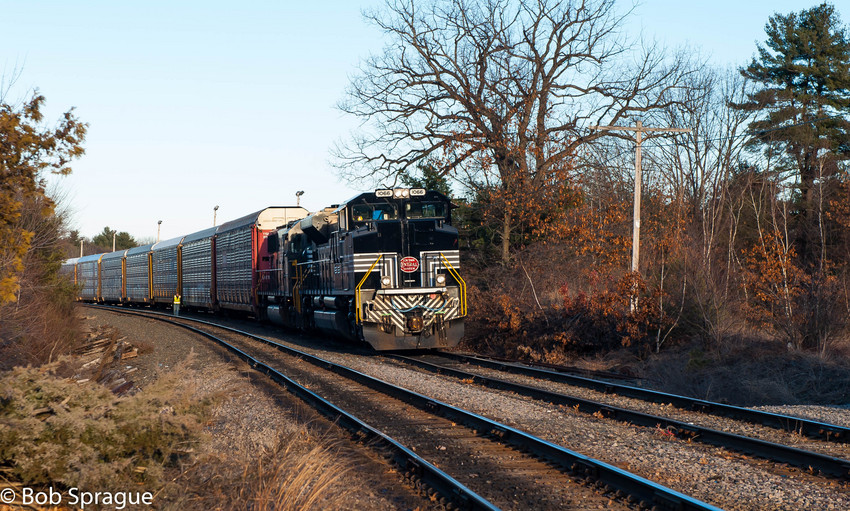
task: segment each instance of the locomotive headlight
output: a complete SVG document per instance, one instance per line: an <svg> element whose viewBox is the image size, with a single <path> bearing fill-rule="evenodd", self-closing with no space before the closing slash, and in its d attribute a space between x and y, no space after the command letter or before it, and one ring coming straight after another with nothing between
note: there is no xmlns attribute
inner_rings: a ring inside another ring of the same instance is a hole
<svg viewBox="0 0 850 511"><path fill-rule="evenodd" d="M446 276L443 274L438 274L435 279L438 286L442 286L445 285L446 281Z"/></svg>
<svg viewBox="0 0 850 511"><path fill-rule="evenodd" d="M410 193L409 189L396 188L393 191L394 198L398 199L405 198L409 197Z"/></svg>
<svg viewBox="0 0 850 511"><path fill-rule="evenodd" d="M391 280L390 276L383 276L381 279L381 286L385 288L390 286L391 284Z"/></svg>

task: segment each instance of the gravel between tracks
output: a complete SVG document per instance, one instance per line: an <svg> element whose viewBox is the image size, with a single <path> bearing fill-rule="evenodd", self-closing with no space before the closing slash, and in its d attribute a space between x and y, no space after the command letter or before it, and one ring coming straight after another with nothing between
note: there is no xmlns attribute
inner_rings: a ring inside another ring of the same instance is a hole
<svg viewBox="0 0 850 511"><path fill-rule="evenodd" d="M505 510L548 509L626 509L632 507L592 488L584 486L567 475L532 456L498 442L480 436L453 421L417 408L303 360L283 353L274 348L239 335L226 333L225 340L278 370L407 446L472 490L498 507Z"/></svg>
<svg viewBox="0 0 850 511"><path fill-rule="evenodd" d="M714 415L701 413L680 409L668 404L655 403L601 392L576 386L483 368L472 365L452 365L451 366L467 372L491 378L500 379L589 400L601 402L609 405L664 417L717 430L760 439L845 459L850 459L850 444L813 439L795 433ZM761 407L764 411L802 417L808 412L809 418L838 425L850 424L850 410L840 408L787 406L779 407Z"/></svg>
<svg viewBox="0 0 850 511"><path fill-rule="evenodd" d="M753 409L805 418L833 424L846 427L850 427L850 405L838 407L813 405L794 405L790 406L778 405L753 407Z"/></svg>

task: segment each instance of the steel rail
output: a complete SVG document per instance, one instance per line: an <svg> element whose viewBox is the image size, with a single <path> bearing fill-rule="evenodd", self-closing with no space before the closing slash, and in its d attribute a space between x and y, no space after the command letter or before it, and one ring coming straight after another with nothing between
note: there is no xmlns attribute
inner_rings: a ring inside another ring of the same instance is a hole
<svg viewBox="0 0 850 511"><path fill-rule="evenodd" d="M539 367L551 370L559 373L563 373L579 375L586 377L595 377L620 380L633 381L654 381L646 378L607 371L586 369L578 367L541 362L523 361L519 361L505 357L494 356L490 355L487 359L503 362L521 364L525 366ZM462 353L451 353L466 356L476 356Z"/></svg>
<svg viewBox="0 0 850 511"><path fill-rule="evenodd" d="M496 511L500 509L465 486L399 442L313 392L283 374L216 336L204 331L166 317L160 313L124 310L120 308L87 305L91 307L126 314L148 317L184 328L216 342L258 371L263 373L330 419L352 433L353 437L364 443L390 452L392 461L405 473L416 477L443 497L451 501L463 509ZM201 320L182 318L220 328L253 338L258 338L252 334Z"/></svg>
<svg viewBox="0 0 850 511"><path fill-rule="evenodd" d="M388 354L384 357L398 360L432 372L451 376L491 388L508 391L554 404L575 407L579 411L590 414L599 414L606 417L645 427L660 427L673 433L678 437L727 448L775 461L792 465L806 469L819 471L823 474L841 478L850 478L850 461L789 446L717 430L668 418L618 407L590 400L549 391L512 382L483 376L405 356Z"/></svg>
<svg viewBox="0 0 850 511"><path fill-rule="evenodd" d="M459 361L488 368L587 388L608 394L613 394L658 403L671 404L677 408L725 417L802 434L810 437L846 443L850 443L850 428L838 425L797 417L767 412L647 389L633 386L597 380L580 376L566 374L512 363L495 361L481 357L457 354L443 351L436 351L439 355Z"/></svg>
<svg viewBox="0 0 850 511"><path fill-rule="evenodd" d="M614 466L541 439L525 432L373 377L347 367L253 334L219 324L196 319L182 318L190 321L230 331L264 343L285 353L342 376L428 412L464 425L480 434L497 440L543 459L564 472L603 483L616 493L630 496L629 502L639 502L641 507L675 511L707 510L718 511L716 507Z"/></svg>

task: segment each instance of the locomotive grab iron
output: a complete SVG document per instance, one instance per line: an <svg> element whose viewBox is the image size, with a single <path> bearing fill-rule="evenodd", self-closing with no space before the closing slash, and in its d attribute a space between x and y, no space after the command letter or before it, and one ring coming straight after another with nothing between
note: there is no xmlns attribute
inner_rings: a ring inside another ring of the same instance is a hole
<svg viewBox="0 0 850 511"><path fill-rule="evenodd" d="M420 189L395 188L359 194L346 202L312 214L299 207L270 207L216 227L151 245L107 254L97 254L67 261L62 269L73 277L80 290L79 300L123 304L167 304L175 294L181 295L184 308L250 311L255 317L288 327L332 332L348 339L365 341L377 350L438 348L456 346L463 334L463 319L467 313L466 286L459 272L460 262L457 230L451 226L451 201L439 192Z"/></svg>

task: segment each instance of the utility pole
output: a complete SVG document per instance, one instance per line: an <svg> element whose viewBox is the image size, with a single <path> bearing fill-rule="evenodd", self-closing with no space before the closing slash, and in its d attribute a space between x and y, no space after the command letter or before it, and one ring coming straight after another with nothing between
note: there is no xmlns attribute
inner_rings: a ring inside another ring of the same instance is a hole
<svg viewBox="0 0 850 511"><path fill-rule="evenodd" d="M638 120L635 127L617 126L591 126L590 129L603 130L613 130L632 131L636 133L635 181L634 190L633 221L633 243L631 267L631 272L639 272L640 217L641 213L641 192L642 174L641 170L642 160L641 146L643 137L643 133L650 132L684 133L693 131L691 129L677 128L659 128L643 127L642 121Z"/></svg>
<svg viewBox="0 0 850 511"><path fill-rule="evenodd" d="M82 259L83 255L83 240L80 240L80 256Z"/></svg>
<svg viewBox="0 0 850 511"><path fill-rule="evenodd" d="M114 231L113 234L113 242L112 251L115 252L116 250L116 241L117 231Z"/></svg>

